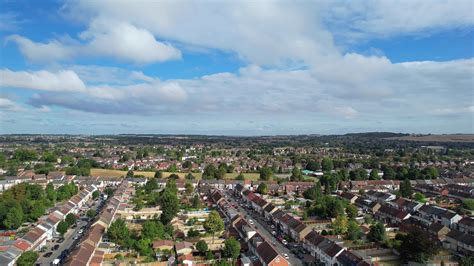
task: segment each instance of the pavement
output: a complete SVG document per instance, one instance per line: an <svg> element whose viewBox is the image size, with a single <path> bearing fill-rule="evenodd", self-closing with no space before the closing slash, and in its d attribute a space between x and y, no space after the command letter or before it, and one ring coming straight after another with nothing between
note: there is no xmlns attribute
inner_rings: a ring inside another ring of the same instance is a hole
<svg viewBox="0 0 474 266"><path fill-rule="evenodd" d="M284 245L276 238L279 234L278 231L276 236L273 236L271 233L274 229L263 220L263 217L255 212L243 208L228 191L226 191L227 199L232 203L236 204L238 207L238 211L248 220L247 216L251 218L254 222L254 227L256 227L258 231L263 237L271 242L280 255L285 253L289 255L289 264L296 266L300 266L304 263L298 258Z"/></svg>
<svg viewBox="0 0 474 266"><path fill-rule="evenodd" d="M46 243L44 250L44 252L39 252L39 256L37 262L36 260L36 265L52 265L52 262L60 256L64 252L69 255L79 242L81 237L85 234L90 226L89 221L85 214L87 210L86 208L77 220L76 227L67 231L64 236L64 240L62 243L58 243L59 237L54 238ZM89 209L97 209L99 205L100 199L97 199ZM44 255L49 252L53 252L51 256L45 258ZM59 245L58 249L53 251L52 249L55 245ZM82 228L83 233L79 235L79 232ZM77 240L73 238L77 236Z"/></svg>

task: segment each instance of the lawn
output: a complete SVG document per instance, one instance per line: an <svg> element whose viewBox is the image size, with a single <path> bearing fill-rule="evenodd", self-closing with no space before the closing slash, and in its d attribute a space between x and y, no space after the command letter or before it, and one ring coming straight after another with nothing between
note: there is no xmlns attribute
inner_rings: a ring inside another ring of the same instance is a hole
<svg viewBox="0 0 474 266"><path fill-rule="evenodd" d="M123 177L126 175L127 171L107 169L92 168L91 171L91 176L114 177ZM255 181L259 179L259 173L243 173L245 179ZM156 172L146 171L134 171L134 175L142 175L148 177L153 177ZM229 173L225 175L225 179L235 179L236 176L238 176L238 173ZM203 173L192 173L197 179L201 179ZM163 172L163 177L167 177L174 173L168 172ZM185 178L186 173L175 173L181 178Z"/></svg>

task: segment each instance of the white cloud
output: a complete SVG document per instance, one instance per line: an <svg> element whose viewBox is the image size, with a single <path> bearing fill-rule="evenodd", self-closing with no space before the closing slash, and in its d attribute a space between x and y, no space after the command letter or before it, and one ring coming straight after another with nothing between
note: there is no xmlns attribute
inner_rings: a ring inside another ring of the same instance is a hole
<svg viewBox="0 0 474 266"><path fill-rule="evenodd" d="M23 109L23 108L13 101L9 99L5 98L0 98L0 110L3 111L22 111Z"/></svg>
<svg viewBox="0 0 474 266"><path fill-rule="evenodd" d="M54 73L47 71L20 71L16 72L8 69L2 69L0 72L0 86L2 87L23 88L28 89L50 91L55 91L84 92L86 89L85 85L75 72L67 70Z"/></svg>
<svg viewBox="0 0 474 266"><path fill-rule="evenodd" d="M123 61L144 64L173 60L181 58L181 52L172 45L157 41L153 35L148 31L134 26L125 22L93 21L90 27L87 31L81 33L80 38L86 43L81 43L73 39L67 38L66 41L54 39L44 43L36 42L22 36L16 35L10 36L6 39L17 43L22 54L29 60L35 62L50 62L71 60L75 58L83 56L94 57L108 57Z"/></svg>
<svg viewBox="0 0 474 266"><path fill-rule="evenodd" d="M344 39L350 39L390 37L400 35L424 35L449 29L458 28L466 28L474 26L474 18L473 14L474 6L472 1L468 0L436 1L412 0L388 0L384 1L372 0L366 1L336 1L328 4L328 12L324 13L324 21L329 24L334 33Z"/></svg>
<svg viewBox="0 0 474 266"><path fill-rule="evenodd" d="M441 108L437 108L433 110L430 112L431 114L440 115L452 115L467 114L474 113L474 106L470 106L466 107L461 107Z"/></svg>

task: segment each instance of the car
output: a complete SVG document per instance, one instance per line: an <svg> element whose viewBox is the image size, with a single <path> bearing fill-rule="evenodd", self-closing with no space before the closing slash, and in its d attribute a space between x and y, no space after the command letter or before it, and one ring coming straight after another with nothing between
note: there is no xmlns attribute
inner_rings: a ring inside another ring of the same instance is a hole
<svg viewBox="0 0 474 266"><path fill-rule="evenodd" d="M64 238L61 238L59 239L55 242L60 243L64 242Z"/></svg>
<svg viewBox="0 0 474 266"><path fill-rule="evenodd" d="M276 231L272 231L272 235L276 235Z"/></svg>
<svg viewBox="0 0 474 266"><path fill-rule="evenodd" d="M59 244L56 245L51 248L51 250L55 250L59 249L60 244L59 246Z"/></svg>
<svg viewBox="0 0 474 266"><path fill-rule="evenodd" d="M285 259L288 260L289 260L289 258L288 254L284 253L282 254Z"/></svg>
<svg viewBox="0 0 474 266"><path fill-rule="evenodd" d="M47 258L51 256L53 253L52 252L48 252L44 254L43 257Z"/></svg>
<svg viewBox="0 0 474 266"><path fill-rule="evenodd" d="M81 234L85 231L82 229L77 232L80 234Z"/></svg>
<svg viewBox="0 0 474 266"><path fill-rule="evenodd" d="M281 244L287 245L288 244L287 240L283 239L281 242L283 243Z"/></svg>
<svg viewBox="0 0 474 266"><path fill-rule="evenodd" d="M272 227L270 228L275 229L275 226L273 225L270 226Z"/></svg>

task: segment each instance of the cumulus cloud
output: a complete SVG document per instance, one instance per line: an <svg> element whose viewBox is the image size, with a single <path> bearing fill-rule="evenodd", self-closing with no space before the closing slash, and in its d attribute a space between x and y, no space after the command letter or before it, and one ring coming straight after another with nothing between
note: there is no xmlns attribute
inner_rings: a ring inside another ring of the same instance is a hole
<svg viewBox="0 0 474 266"><path fill-rule="evenodd" d="M37 71L12 71L8 69L2 69L0 72L0 86L2 87L23 88L28 89L50 91L60 91L83 92L87 89L82 80L79 78L75 72L67 70L54 73L45 70Z"/></svg>
<svg viewBox="0 0 474 266"><path fill-rule="evenodd" d="M81 42L73 39L67 38L68 42L55 39L42 43L33 41L25 37L18 35L9 36L7 40L17 43L21 52L28 60L36 62L43 62L66 61L82 56L97 57L107 57L116 59L122 61L144 64L167 61L181 58L181 52L170 44L157 41L153 35L145 29L139 28L125 22L93 21L88 29L80 34Z"/></svg>

